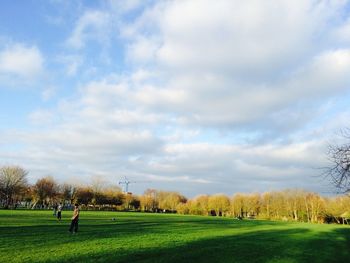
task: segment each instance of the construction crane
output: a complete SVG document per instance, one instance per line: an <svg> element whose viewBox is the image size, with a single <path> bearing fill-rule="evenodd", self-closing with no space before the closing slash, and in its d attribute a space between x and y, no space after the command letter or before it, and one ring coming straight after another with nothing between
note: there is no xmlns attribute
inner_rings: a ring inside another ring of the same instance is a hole
<svg viewBox="0 0 350 263"><path fill-rule="evenodd" d="M125 194L129 193L129 184L136 183L140 183L149 182L151 181L133 181L127 180L129 179L125 176L124 175L124 179L118 182L119 185L124 185L123 188L124 193L127 193Z"/></svg>
<svg viewBox="0 0 350 263"><path fill-rule="evenodd" d="M130 183L137 183L133 181L129 181L125 175L124 180L118 182L119 185L124 185L123 188L124 193L128 193L128 188Z"/></svg>

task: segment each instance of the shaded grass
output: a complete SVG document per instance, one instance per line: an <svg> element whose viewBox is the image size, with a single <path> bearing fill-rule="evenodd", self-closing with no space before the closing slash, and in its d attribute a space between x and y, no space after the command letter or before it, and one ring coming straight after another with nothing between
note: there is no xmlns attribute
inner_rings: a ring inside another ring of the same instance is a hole
<svg viewBox="0 0 350 263"><path fill-rule="evenodd" d="M336 225L314 225L303 223L292 223L265 221L239 221L227 218L154 214L103 212L81 212L78 235L72 235L68 233L71 212L64 211L62 222L57 222L50 211L9 211L1 210L0 215L0 262L7 262L350 262L350 228ZM114 216L117 221L111 221Z"/></svg>

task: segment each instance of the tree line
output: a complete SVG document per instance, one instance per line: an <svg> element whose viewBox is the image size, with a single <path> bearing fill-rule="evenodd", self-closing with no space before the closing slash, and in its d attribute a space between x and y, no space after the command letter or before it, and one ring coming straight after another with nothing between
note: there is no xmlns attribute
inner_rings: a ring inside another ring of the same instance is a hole
<svg viewBox="0 0 350 263"><path fill-rule="evenodd" d="M105 208L118 206L120 209L139 208L139 201L136 197L122 193L121 189L117 186L112 186L104 187L98 183L94 183L88 186L78 185L66 183L60 184L51 176L47 176L39 179L33 184L28 184L27 177L28 172L19 166L4 166L0 168L0 207L7 208L16 208L20 206L33 209L43 209L50 208L57 203L61 203L67 206L72 206L75 202L87 207L98 208L105 207Z"/></svg>
<svg viewBox="0 0 350 263"><path fill-rule="evenodd" d="M275 220L294 221L316 223L340 223L347 224L350 217L350 197L346 195L331 197L323 197L316 193L306 191L298 189L288 189L281 191L275 191L262 193L243 194L239 193L235 194L231 197L223 194L207 195L201 195L189 200L185 203L179 204L176 212L184 214L227 216L238 218L263 219Z"/></svg>
<svg viewBox="0 0 350 263"><path fill-rule="evenodd" d="M119 186L106 186L96 181L87 186L77 185L65 183L61 184L57 183L54 178L49 176L38 179L34 184L29 184L27 180L28 171L18 166L2 166L0 170L0 207L7 208L16 208L21 207L33 209L50 209L54 204L61 203L68 207L75 203L79 203L83 209L108 210L120 210L152 212L170 212L182 214L222 216L238 218L284 220L317 223L333 222L347 224L350 217L350 195L345 195L330 197L324 197L318 194L298 189L247 194L237 193L230 197L224 194L202 195L189 199L177 192L148 189L141 195L134 195L130 193L123 193Z"/></svg>
<svg viewBox="0 0 350 263"><path fill-rule="evenodd" d="M28 172L21 167L17 166L4 166L0 168L0 207L5 208L16 208L21 207L35 209L48 209L59 203L69 207L78 202L84 209L111 210L128 210L154 212L165 211L175 211L179 202L186 202L186 198L178 193L165 191L147 190L144 195L139 196L122 192L121 188L116 185L105 185L97 180L93 181L90 185L79 185L66 183L60 184L51 176L47 176L39 179L33 184L28 184L27 177Z"/></svg>

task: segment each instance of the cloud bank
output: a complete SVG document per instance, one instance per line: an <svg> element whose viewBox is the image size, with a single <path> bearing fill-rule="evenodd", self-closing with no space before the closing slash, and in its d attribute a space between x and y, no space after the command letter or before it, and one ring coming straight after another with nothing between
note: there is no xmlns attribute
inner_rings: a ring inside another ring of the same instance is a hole
<svg viewBox="0 0 350 263"><path fill-rule="evenodd" d="M290 187L301 187L316 191L325 191L327 184L316 177L319 167L326 165L325 150L335 131L345 126L350 113L345 104L349 97L349 83L350 61L348 1L272 1L268 3L257 1L190 1L133 1L122 4L113 2L93 9L83 9L62 41L63 50L53 58L60 63L66 78L75 78L70 93L57 97L55 106L39 108L28 114L29 128L25 130L4 130L0 158L6 162L20 163L32 171L33 179L47 173L55 174L63 181L80 175L83 181L95 175L101 175L114 182L125 175L136 180L152 180L148 185L135 185L134 191L139 192L148 187L181 191L190 196L201 193L252 191L262 191ZM43 56L36 46L14 46L0 51L0 74L15 74L23 77L39 74L43 69ZM122 61L114 61L113 57L122 57ZM108 63L100 63L107 56Z"/></svg>

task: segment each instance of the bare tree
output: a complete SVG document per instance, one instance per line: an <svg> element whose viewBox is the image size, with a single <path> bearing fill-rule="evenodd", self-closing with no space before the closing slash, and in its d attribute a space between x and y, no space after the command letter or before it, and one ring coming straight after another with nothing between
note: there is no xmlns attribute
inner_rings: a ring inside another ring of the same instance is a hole
<svg viewBox="0 0 350 263"><path fill-rule="evenodd" d="M325 169L324 175L329 178L338 190L343 193L350 193L350 142L346 142L348 143L330 145L327 154L330 162L330 166ZM345 140L350 141L350 129L346 129L341 131L341 135Z"/></svg>
<svg viewBox="0 0 350 263"><path fill-rule="evenodd" d="M18 166L5 166L0 168L0 194L2 198L3 198L5 202L4 204L7 209L13 202L13 199L14 195L17 195L26 188L27 182L26 175L27 177L28 172L22 168Z"/></svg>
<svg viewBox="0 0 350 263"><path fill-rule="evenodd" d="M91 187L80 187L77 189L76 200L77 202L81 204L87 205L91 204L92 200L94 196L94 195L93 191Z"/></svg>
<svg viewBox="0 0 350 263"><path fill-rule="evenodd" d="M74 185L66 183L65 183L61 186L62 192L62 197L65 203L68 202L68 204L73 204L76 197L78 187Z"/></svg>
<svg viewBox="0 0 350 263"><path fill-rule="evenodd" d="M38 203L44 206L48 206L48 205L53 203L55 198L56 198L59 191L59 189L58 185L51 175L38 180L34 186L34 201L33 208L35 207L37 203Z"/></svg>

